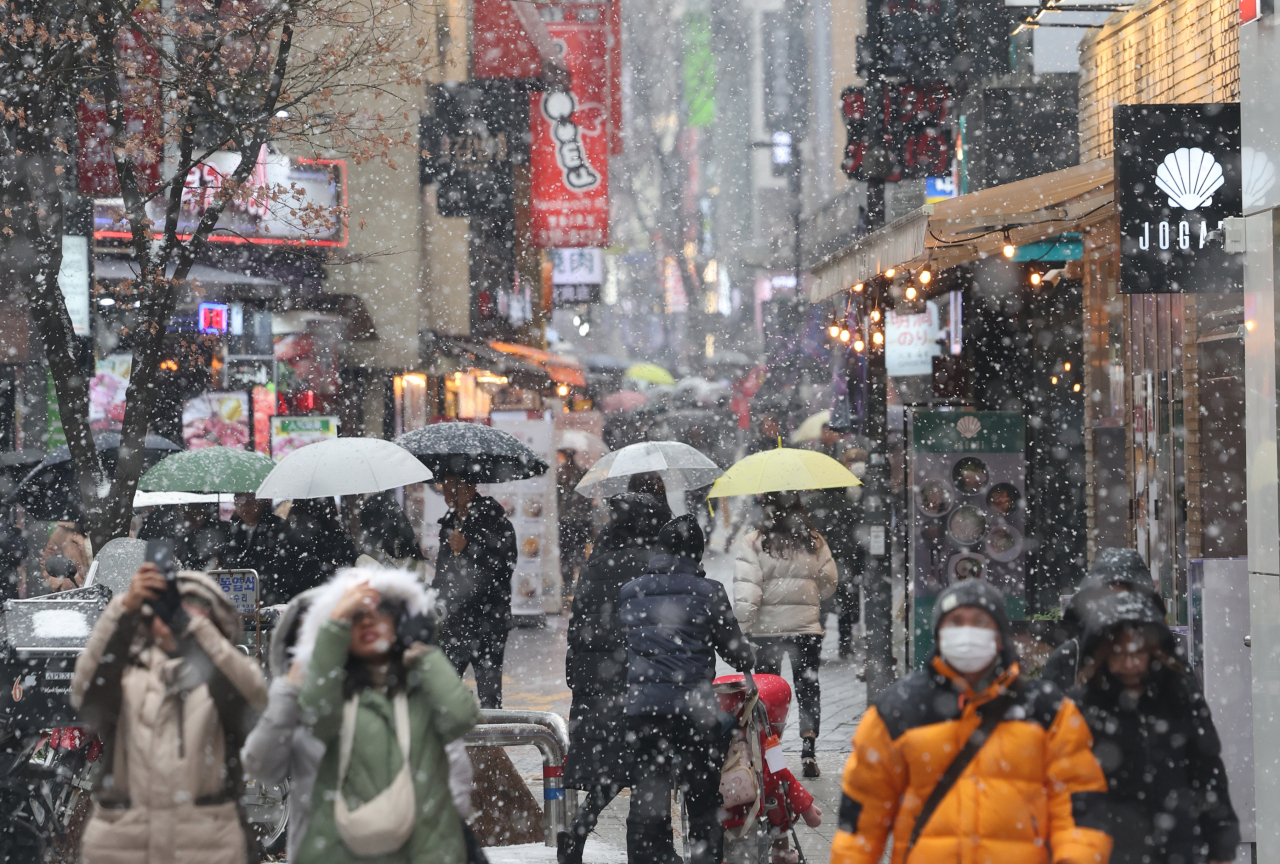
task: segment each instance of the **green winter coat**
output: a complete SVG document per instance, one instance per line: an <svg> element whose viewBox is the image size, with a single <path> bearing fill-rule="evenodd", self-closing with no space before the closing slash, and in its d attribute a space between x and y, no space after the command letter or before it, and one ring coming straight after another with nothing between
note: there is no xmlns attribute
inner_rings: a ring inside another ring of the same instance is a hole
<svg viewBox="0 0 1280 864"><path fill-rule="evenodd" d="M449 767L443 745L468 732L481 718L476 701L440 650L429 648L410 669L408 695L411 729L410 755L419 823L401 850L383 856L357 857L340 841L333 818L343 700L342 691L350 641L350 626L330 620L319 631L299 700L313 734L327 746L318 770L312 800L312 815L295 864L464 864L466 858L461 822L448 788ZM353 748L344 790L352 809L375 796L389 786L402 765L391 701L381 693L367 688L360 697Z"/></svg>

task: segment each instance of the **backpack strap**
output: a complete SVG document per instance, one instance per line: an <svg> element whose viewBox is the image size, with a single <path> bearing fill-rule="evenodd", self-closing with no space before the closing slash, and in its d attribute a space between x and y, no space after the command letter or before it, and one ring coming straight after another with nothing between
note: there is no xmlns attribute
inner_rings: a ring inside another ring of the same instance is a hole
<svg viewBox="0 0 1280 864"><path fill-rule="evenodd" d="M1015 702L1014 694L1006 692L980 707L982 721L971 734L961 750L948 766L924 803L916 819L903 860L909 857L923 830L941 802L988 739L1007 711Z"/></svg>

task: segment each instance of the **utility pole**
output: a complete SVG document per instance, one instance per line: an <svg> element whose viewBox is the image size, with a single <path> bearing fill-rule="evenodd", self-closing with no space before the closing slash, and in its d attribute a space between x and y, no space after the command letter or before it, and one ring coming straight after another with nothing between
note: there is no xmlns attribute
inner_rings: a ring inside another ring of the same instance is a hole
<svg viewBox="0 0 1280 864"><path fill-rule="evenodd" d="M864 578L864 618L866 633L866 674L868 704L894 683L895 671L892 653L893 616L891 550L891 512L889 467L887 459L887 372L885 363L884 306L889 294L887 281L879 278L865 284L862 317L868 355L868 389L865 405L865 434L869 440L868 460L863 497L864 521L869 537ZM868 231L874 231L886 224L885 177L891 169L891 158L885 146L885 99L884 54L881 43L883 13L879 1L868 3L867 30L864 53L867 99L866 112L868 149L865 158ZM870 321L871 309L878 309L880 321ZM878 345L873 335L878 331L882 336Z"/></svg>
<svg viewBox="0 0 1280 864"><path fill-rule="evenodd" d="M865 431L870 444L863 496L864 521L869 539L864 576L864 618L866 629L866 682L869 703L893 683L895 674L892 652L892 591L889 468L886 449L887 429L887 379L884 338L877 344L873 334L883 333L884 311L880 310L881 321L871 322L870 309L863 308L863 316L868 356L868 384ZM864 303L879 305L872 298L872 286L868 283ZM877 296L882 300L887 293L886 285L877 284Z"/></svg>

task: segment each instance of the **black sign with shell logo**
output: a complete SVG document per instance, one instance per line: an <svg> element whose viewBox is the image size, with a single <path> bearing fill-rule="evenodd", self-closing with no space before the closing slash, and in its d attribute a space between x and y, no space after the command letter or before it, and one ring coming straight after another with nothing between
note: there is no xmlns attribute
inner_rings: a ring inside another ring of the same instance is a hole
<svg viewBox="0 0 1280 864"><path fill-rule="evenodd" d="M1225 251L1225 219L1242 215L1240 108L1238 104L1186 104L1182 105L1125 105L1114 108L1114 183L1121 238L1120 292L1125 293L1225 293L1243 290L1243 255Z"/></svg>

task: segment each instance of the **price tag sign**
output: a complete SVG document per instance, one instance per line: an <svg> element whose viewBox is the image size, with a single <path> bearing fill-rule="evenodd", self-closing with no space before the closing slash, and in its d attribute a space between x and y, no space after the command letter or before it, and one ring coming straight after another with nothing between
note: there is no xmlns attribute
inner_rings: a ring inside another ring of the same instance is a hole
<svg viewBox="0 0 1280 864"><path fill-rule="evenodd" d="M251 572L232 572L220 574L216 577L222 591L240 614L251 615L256 611L258 593L259 589L257 576Z"/></svg>

